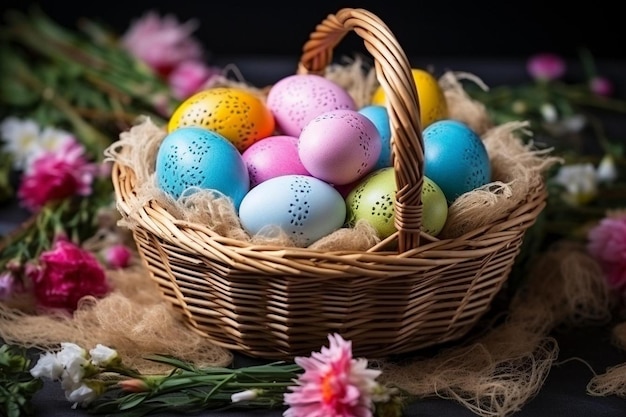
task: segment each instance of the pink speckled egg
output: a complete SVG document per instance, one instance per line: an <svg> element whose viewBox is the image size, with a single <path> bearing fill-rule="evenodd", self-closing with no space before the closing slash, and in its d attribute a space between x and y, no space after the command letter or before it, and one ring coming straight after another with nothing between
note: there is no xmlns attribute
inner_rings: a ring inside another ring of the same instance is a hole
<svg viewBox="0 0 626 417"><path fill-rule="evenodd" d="M335 185L348 184L361 178L374 169L382 148L382 142L379 131L371 120L365 115L355 110L333 110L321 114L306 124L299 137L298 144L298 153L305 168L315 177Z"/></svg>
<svg viewBox="0 0 626 417"><path fill-rule="evenodd" d="M271 178L283 175L291 175L295 174L306 175L310 175L302 163L299 157L297 148L298 138L293 136L283 135L277 135L268 137L254 143L241 154L249 172L250 182L250 186L253 187Z"/></svg>
<svg viewBox="0 0 626 417"><path fill-rule="evenodd" d="M332 110L345 109L356 110L356 105L353 99L346 90L334 82L321 76L313 74L295 74L281 79L271 87L268 93L266 104L274 116L276 127L279 133L297 137L308 122L322 113Z"/></svg>

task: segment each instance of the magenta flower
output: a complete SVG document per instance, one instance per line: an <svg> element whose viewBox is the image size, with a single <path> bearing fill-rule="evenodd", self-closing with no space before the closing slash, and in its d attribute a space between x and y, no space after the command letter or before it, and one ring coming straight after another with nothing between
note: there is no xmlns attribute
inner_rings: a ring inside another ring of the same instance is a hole
<svg viewBox="0 0 626 417"><path fill-rule="evenodd" d="M174 95L178 99L183 100L202 89L205 84L214 76L219 74L219 70L215 68L207 66L203 62L196 60L189 60L181 63L173 69L168 78L169 85Z"/></svg>
<svg viewBox="0 0 626 417"><path fill-rule="evenodd" d="M626 296L626 213L619 216L610 216L603 219L589 231L587 249L590 254L598 261L604 272L607 283L610 288L622 293Z"/></svg>
<svg viewBox="0 0 626 417"><path fill-rule="evenodd" d="M145 63L161 76L166 76L182 62L201 59L203 55L201 44L190 35L197 29L197 22L191 21L181 24L173 15L167 15L161 18L155 11L149 11L141 18L135 21L121 39L122 45L133 55Z"/></svg>
<svg viewBox="0 0 626 417"><path fill-rule="evenodd" d="M61 237L56 239L51 249L40 254L38 265L31 265L26 269L27 276L32 280L35 297L40 307L64 310L72 313L77 307L80 299L86 296L102 297L111 290L104 271L94 255L78 246L65 238Z"/></svg>
<svg viewBox="0 0 626 417"><path fill-rule="evenodd" d="M599 76L594 76L589 82L589 87L592 92L597 95L605 97L608 97L612 95L614 91L614 87L611 81L605 77Z"/></svg>
<svg viewBox="0 0 626 417"><path fill-rule="evenodd" d="M24 174L18 190L18 197L22 205L32 211L36 211L50 201L63 199L77 195L85 196L91 194L91 185L98 170L97 165L89 162L86 157L84 147L74 140L67 142L58 150L40 155L30 166Z"/></svg>
<svg viewBox="0 0 626 417"><path fill-rule="evenodd" d="M375 379L380 375L381 371L366 368L368 364L367 359L353 359L351 342L345 340L337 334L327 336L330 343L329 348L323 347L320 352L315 352L309 357L296 357L295 362L305 370L299 377L296 385L289 388L292 392L284 394L284 401L289 407L284 413L284 417L369 417L373 415L373 394L378 385Z"/></svg>
<svg viewBox="0 0 626 417"><path fill-rule="evenodd" d="M130 261L131 257L131 253L130 249L126 246L122 244L115 244L108 247L104 249L104 259L106 263L109 267L116 268L123 268L127 267Z"/></svg>
<svg viewBox="0 0 626 417"><path fill-rule="evenodd" d="M560 56L550 53L542 53L532 56L527 62L527 70L531 77L536 80L547 81L555 80L560 78L564 75L566 68L566 63Z"/></svg>

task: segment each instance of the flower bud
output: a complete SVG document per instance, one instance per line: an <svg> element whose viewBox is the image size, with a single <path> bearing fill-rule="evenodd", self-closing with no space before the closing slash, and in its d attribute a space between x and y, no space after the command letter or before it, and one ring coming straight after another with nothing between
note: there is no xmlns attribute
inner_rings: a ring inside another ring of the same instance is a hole
<svg viewBox="0 0 626 417"><path fill-rule="evenodd" d="M136 378L132 378L134 379L130 379L119 381L117 384L123 391L135 393L146 392L150 390L149 386L144 380Z"/></svg>

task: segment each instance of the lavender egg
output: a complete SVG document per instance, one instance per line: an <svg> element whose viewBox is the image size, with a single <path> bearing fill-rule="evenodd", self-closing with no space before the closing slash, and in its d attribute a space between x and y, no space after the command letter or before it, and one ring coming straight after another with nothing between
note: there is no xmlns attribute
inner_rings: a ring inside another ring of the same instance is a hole
<svg viewBox="0 0 626 417"><path fill-rule="evenodd" d="M250 190L242 200L239 210L240 221L245 230L252 235L274 232L273 228L280 228L290 237L296 246L305 247L343 226L346 214L345 200L331 185L314 177L303 175L285 175L266 180Z"/></svg>
<svg viewBox="0 0 626 417"><path fill-rule="evenodd" d="M270 88L267 97L266 104L274 116L276 127L279 132L283 134L298 137L306 124L320 114L331 110L344 109L356 110L356 105L354 100L345 89L334 82L321 76L313 74L295 74L281 79Z"/></svg>
<svg viewBox="0 0 626 417"><path fill-rule="evenodd" d="M300 134L298 144L298 153L305 168L315 177L336 185L348 184L361 178L373 170L378 159L382 148L382 143L378 129L368 117L354 110L335 110L323 113L309 122Z"/></svg>
<svg viewBox="0 0 626 417"><path fill-rule="evenodd" d="M249 176L247 168L240 153L232 142L216 132L200 127L183 127L169 133L163 140L157 152L155 172L158 187L171 196L177 198L186 192L192 192L195 188L211 190L231 198L237 208L249 188Z"/></svg>
<svg viewBox="0 0 626 417"><path fill-rule="evenodd" d="M293 174L309 175L309 173L303 165L299 157L297 148L298 138L296 137L284 135L278 135L267 137L254 143L241 154L247 166L250 178L250 187L253 187L266 180L279 176Z"/></svg>

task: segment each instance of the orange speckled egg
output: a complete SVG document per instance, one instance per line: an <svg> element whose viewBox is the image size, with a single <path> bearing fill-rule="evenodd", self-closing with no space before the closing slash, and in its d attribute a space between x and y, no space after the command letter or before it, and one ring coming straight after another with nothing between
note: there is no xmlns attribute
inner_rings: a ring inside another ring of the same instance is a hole
<svg viewBox="0 0 626 417"><path fill-rule="evenodd" d="M241 153L255 142L273 134L275 126L274 116L261 98L249 91L240 88L228 87L216 87L201 91L185 99L175 110L170 118L168 125L168 132L172 132L178 128L191 126L202 127L220 134L233 143Z"/></svg>
<svg viewBox="0 0 626 417"><path fill-rule="evenodd" d="M444 92L433 74L425 70L413 68L412 74L418 94L418 98L420 109L420 120L422 129L423 129L434 122L448 117L448 107ZM375 91L372 97L372 104L386 106L386 98L383 89L379 86Z"/></svg>

